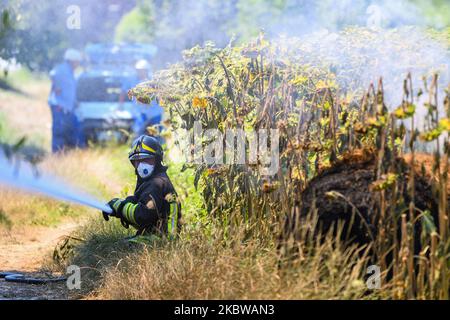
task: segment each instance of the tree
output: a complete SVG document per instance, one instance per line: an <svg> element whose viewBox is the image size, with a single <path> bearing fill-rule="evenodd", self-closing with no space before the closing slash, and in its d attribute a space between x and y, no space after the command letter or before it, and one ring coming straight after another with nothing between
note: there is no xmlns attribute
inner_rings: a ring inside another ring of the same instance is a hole
<svg viewBox="0 0 450 320"><path fill-rule="evenodd" d="M181 51L206 41L211 40L220 46L226 45L230 40L229 29L236 13L236 0L229 1L213 0L185 0L181 1L161 0L142 0L137 3L136 8L122 18L116 29L116 40L132 42L146 41L151 42L158 47L158 54L153 62L155 68L163 67L165 63L177 61L181 56Z"/></svg>
<svg viewBox="0 0 450 320"><path fill-rule="evenodd" d="M71 47L82 49L87 43L113 41L113 29L124 13L135 7L133 1L124 2L117 0L94 1L88 0L56 0L49 2L45 1L41 2L26 0L1 0L0 12L6 12L9 28L0 33L0 58L7 60L15 59L19 63L25 65L32 70L41 71L47 71L61 58L65 49ZM68 8L78 8L80 25L76 27L67 23L73 13Z"/></svg>
<svg viewBox="0 0 450 320"><path fill-rule="evenodd" d="M378 0L323 0L319 1L299 0L233 0L229 1L207 0L139 0L135 9L123 18L116 30L116 40L153 42L159 49L159 54L155 62L157 67L163 67L165 63L179 60L183 49L203 44L209 39L221 47L225 45L234 37L239 42L244 42L256 36L263 30L268 37L281 35L298 36L323 29L334 32L349 26L365 26L371 23L379 23L380 27L390 28L405 25L437 26L443 23L426 18L444 16L449 5L445 0L428 1L424 0L406 0L400 1Z"/></svg>
<svg viewBox="0 0 450 320"><path fill-rule="evenodd" d="M154 40L155 34L155 29L156 25L155 20L153 3L148 2L146 3L141 3L122 17L115 30L115 40L119 42L150 42Z"/></svg>

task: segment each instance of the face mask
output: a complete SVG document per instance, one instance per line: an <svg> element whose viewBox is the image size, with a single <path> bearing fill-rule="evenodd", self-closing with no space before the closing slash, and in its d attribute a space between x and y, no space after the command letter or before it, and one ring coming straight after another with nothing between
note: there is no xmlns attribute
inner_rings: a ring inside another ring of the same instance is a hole
<svg viewBox="0 0 450 320"><path fill-rule="evenodd" d="M151 165L147 163L143 163L143 162L139 164L137 168L137 172L141 178L145 178L149 177L152 173L154 169L154 165Z"/></svg>

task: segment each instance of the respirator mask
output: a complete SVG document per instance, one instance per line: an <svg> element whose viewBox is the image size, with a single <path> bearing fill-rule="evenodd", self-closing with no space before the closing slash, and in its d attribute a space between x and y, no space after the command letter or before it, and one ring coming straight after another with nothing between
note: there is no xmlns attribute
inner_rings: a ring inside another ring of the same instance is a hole
<svg viewBox="0 0 450 320"><path fill-rule="evenodd" d="M147 163L141 162L137 167L136 169L137 173L140 177L144 179L150 176L152 173L154 169L154 165L151 165Z"/></svg>

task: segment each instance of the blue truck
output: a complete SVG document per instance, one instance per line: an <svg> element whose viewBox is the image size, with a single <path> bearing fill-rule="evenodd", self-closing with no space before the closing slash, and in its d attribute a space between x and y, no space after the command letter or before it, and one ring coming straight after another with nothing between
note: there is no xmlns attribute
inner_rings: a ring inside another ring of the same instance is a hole
<svg viewBox="0 0 450 320"><path fill-rule="evenodd" d="M86 61L84 70L79 76L77 82L77 101L76 116L84 134L85 139L95 142L102 142L112 140L123 141L127 139L128 133L133 135L133 128L140 115L135 103L126 98L123 103L119 102L124 83L136 78L135 62L143 59L150 61L156 52L156 48L150 45L124 44L97 44L87 46L85 50Z"/></svg>

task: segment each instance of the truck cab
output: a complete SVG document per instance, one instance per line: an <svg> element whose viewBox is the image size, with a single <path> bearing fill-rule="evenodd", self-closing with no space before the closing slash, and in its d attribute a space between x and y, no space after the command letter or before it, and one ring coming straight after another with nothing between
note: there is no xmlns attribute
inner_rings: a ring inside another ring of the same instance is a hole
<svg viewBox="0 0 450 320"><path fill-rule="evenodd" d="M85 54L88 59L83 72L77 78L77 107L75 113L80 124L86 140L94 142L104 142L112 140L120 142L125 142L129 134L133 133L133 126L140 112L134 103L126 98L123 103L119 103L119 98L122 91L122 84L136 77L135 62L140 59L150 59L157 49L147 45L115 45L97 44L86 47Z"/></svg>
<svg viewBox="0 0 450 320"><path fill-rule="evenodd" d="M135 116L134 104L129 100L119 105L119 98L121 91L122 84L126 77L132 77L131 73L116 71L110 69L108 70L89 70L82 73L78 78L77 91L77 106L75 114L82 127L83 132L86 139L95 142L102 142L114 139L118 141L122 141L126 140L127 132L131 133L132 128Z"/></svg>

